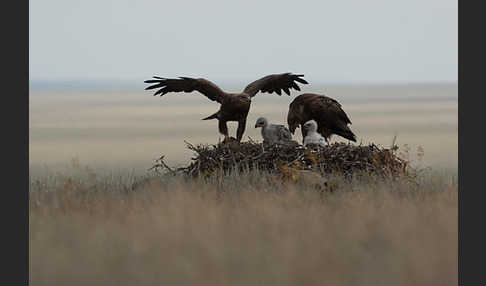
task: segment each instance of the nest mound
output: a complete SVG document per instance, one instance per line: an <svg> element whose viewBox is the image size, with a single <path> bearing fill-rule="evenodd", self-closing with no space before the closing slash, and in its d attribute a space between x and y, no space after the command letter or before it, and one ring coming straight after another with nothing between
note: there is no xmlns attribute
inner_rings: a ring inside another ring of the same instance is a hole
<svg viewBox="0 0 486 286"><path fill-rule="evenodd" d="M229 143L212 145L199 144L195 146L186 142L188 148L195 152L195 157L191 158L191 162L188 166L172 170L163 162L163 155L153 168L164 167L175 173L181 173L195 177L203 176L204 177L256 169L267 172L284 174L293 171L309 170L323 174L339 173L345 176L349 176L358 173L365 173L387 177L394 177L407 174L408 162L396 156L397 146L390 149L381 148L373 144L365 145L354 145L342 143L336 143L326 146L303 146L294 141L284 145L279 144L271 145L265 143L257 143L253 141L241 142L241 143L230 141Z"/></svg>

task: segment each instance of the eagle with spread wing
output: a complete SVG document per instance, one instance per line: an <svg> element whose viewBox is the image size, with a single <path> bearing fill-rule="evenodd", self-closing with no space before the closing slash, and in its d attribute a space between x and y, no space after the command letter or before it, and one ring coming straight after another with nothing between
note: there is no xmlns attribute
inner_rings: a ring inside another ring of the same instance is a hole
<svg viewBox="0 0 486 286"><path fill-rule="evenodd" d="M281 73L283 74L276 74L268 75L251 83L240 93L229 93L225 92L216 85L208 80L201 78L182 77L175 79L164 78L156 76L149 80L143 82L153 84L145 88L145 90L158 89L154 94L162 96L167 93L172 92L190 92L197 91L213 101L217 102L221 105L219 110L215 113L202 120L217 119L219 122L218 127L220 133L225 136L225 142L229 141L227 121L238 121L237 134L237 141L240 142L246 127L246 120L250 108L251 100L258 92L271 93L276 92L280 97L282 90L288 95L290 95L290 89L301 90L296 82L303 84L309 83L302 78L304 74Z"/></svg>
<svg viewBox="0 0 486 286"><path fill-rule="evenodd" d="M339 103L334 99L324 95L307 93L298 96L290 103L287 119L290 132L294 135L296 128L300 126L303 140L306 137L307 133L306 129L302 127L308 120L315 120L318 126L317 131L319 133L323 136L328 144L331 135L336 134L354 142L356 142L356 136L347 125L352 123L351 122Z"/></svg>

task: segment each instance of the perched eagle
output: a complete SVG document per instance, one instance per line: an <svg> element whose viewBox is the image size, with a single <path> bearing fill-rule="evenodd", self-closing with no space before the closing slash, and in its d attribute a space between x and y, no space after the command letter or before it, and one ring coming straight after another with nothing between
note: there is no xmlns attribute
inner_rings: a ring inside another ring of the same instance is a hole
<svg viewBox="0 0 486 286"><path fill-rule="evenodd" d="M276 93L281 96L282 90L288 95L290 95L289 89L295 89L301 91L296 82L307 84L308 82L304 80L302 74L298 75L290 73L284 73L282 74L274 74L266 76L251 83L244 89L242 93L226 93L215 84L203 78L197 78L181 77L177 79L171 79L154 76L154 79L146 80L143 82L153 84L144 89L147 90L161 88L154 93L154 96L158 94L162 96L169 92L190 92L197 91L209 98L210 100L215 101L221 104L220 109L215 113L202 120L218 119L218 123L219 132L225 136L225 143L229 140L227 124L228 121L238 121L237 136L237 142L241 141L246 125L246 121L252 98L259 92Z"/></svg>
<svg viewBox="0 0 486 286"><path fill-rule="evenodd" d="M267 119L263 117L259 117L256 122L255 127L256 128L262 127L261 134L265 142L270 143L268 144L273 144L277 143L282 144L289 142L292 138L290 131L284 125L274 124L269 124Z"/></svg>
<svg viewBox="0 0 486 286"><path fill-rule="evenodd" d="M290 103L287 119L287 121L290 131L294 134L296 128L300 126L303 139L306 137L306 130L302 126L308 121L313 119L317 122L318 126L317 132L321 134L327 142L333 134L339 135L356 143L356 136L347 125L352 123L337 101L329 97L322 95L309 93L305 93L298 96Z"/></svg>
<svg viewBox="0 0 486 286"><path fill-rule="evenodd" d="M303 145L305 146L309 144L316 144L321 146L325 146L326 141L324 137L320 135L322 134L317 133L318 126L315 120L310 120L305 123L302 128L306 133L306 135L303 140Z"/></svg>

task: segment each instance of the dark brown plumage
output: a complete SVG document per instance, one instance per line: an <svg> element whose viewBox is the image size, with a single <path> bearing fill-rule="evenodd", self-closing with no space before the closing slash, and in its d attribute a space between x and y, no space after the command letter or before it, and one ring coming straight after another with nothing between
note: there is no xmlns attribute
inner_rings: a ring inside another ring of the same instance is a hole
<svg viewBox="0 0 486 286"><path fill-rule="evenodd" d="M333 134L341 136L356 143L356 136L347 125L352 123L339 104L335 99L322 95L309 93L305 93L298 96L290 103L287 119L289 129L293 135L296 128L300 126L303 138L305 138L306 133L302 126L308 121L314 119L318 125L318 132L326 139L326 143Z"/></svg>
<svg viewBox="0 0 486 286"><path fill-rule="evenodd" d="M282 94L282 90L288 95L290 95L289 89L301 90L296 82L307 84L302 75L297 75L290 73L284 73L282 74L275 74L266 76L249 84L242 93L226 93L213 83L203 78L197 78L181 77L178 79L168 79L155 76L151 79L143 82L153 84L144 89L147 90L159 88L154 94L154 96L159 94L162 96L169 92L190 92L197 91L209 98L210 100L215 101L221 104L219 111L203 119L203 120L218 119L219 122L218 127L221 134L225 135L225 141L229 140L227 124L228 121L238 121L237 136L237 140L241 141L246 125L246 120L252 99L259 91L261 92Z"/></svg>

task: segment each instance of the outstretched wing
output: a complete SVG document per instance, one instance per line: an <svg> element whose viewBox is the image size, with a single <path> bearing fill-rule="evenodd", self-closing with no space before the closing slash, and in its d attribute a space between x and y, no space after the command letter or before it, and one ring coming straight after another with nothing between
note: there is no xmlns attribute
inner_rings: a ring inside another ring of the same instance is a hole
<svg viewBox="0 0 486 286"><path fill-rule="evenodd" d="M210 100L215 101L222 103L223 98L226 96L226 93L213 83L205 79L201 78L196 79L187 77L181 77L178 79L171 79L154 76L153 79L145 80L144 83L148 83L153 84L144 89L147 90L161 88L155 92L154 96L159 94L162 96L167 93L172 92L190 92L197 91L209 98Z"/></svg>
<svg viewBox="0 0 486 286"><path fill-rule="evenodd" d="M252 97L256 95L259 91L264 92L270 93L275 92L280 96L282 90L288 95L290 95L289 89L293 88L300 91L300 89L296 82L303 84L308 84L308 82L301 77L305 76L303 74L297 75L290 73L285 73L281 74L274 74L266 76L249 84L244 90L243 92L251 96Z"/></svg>

